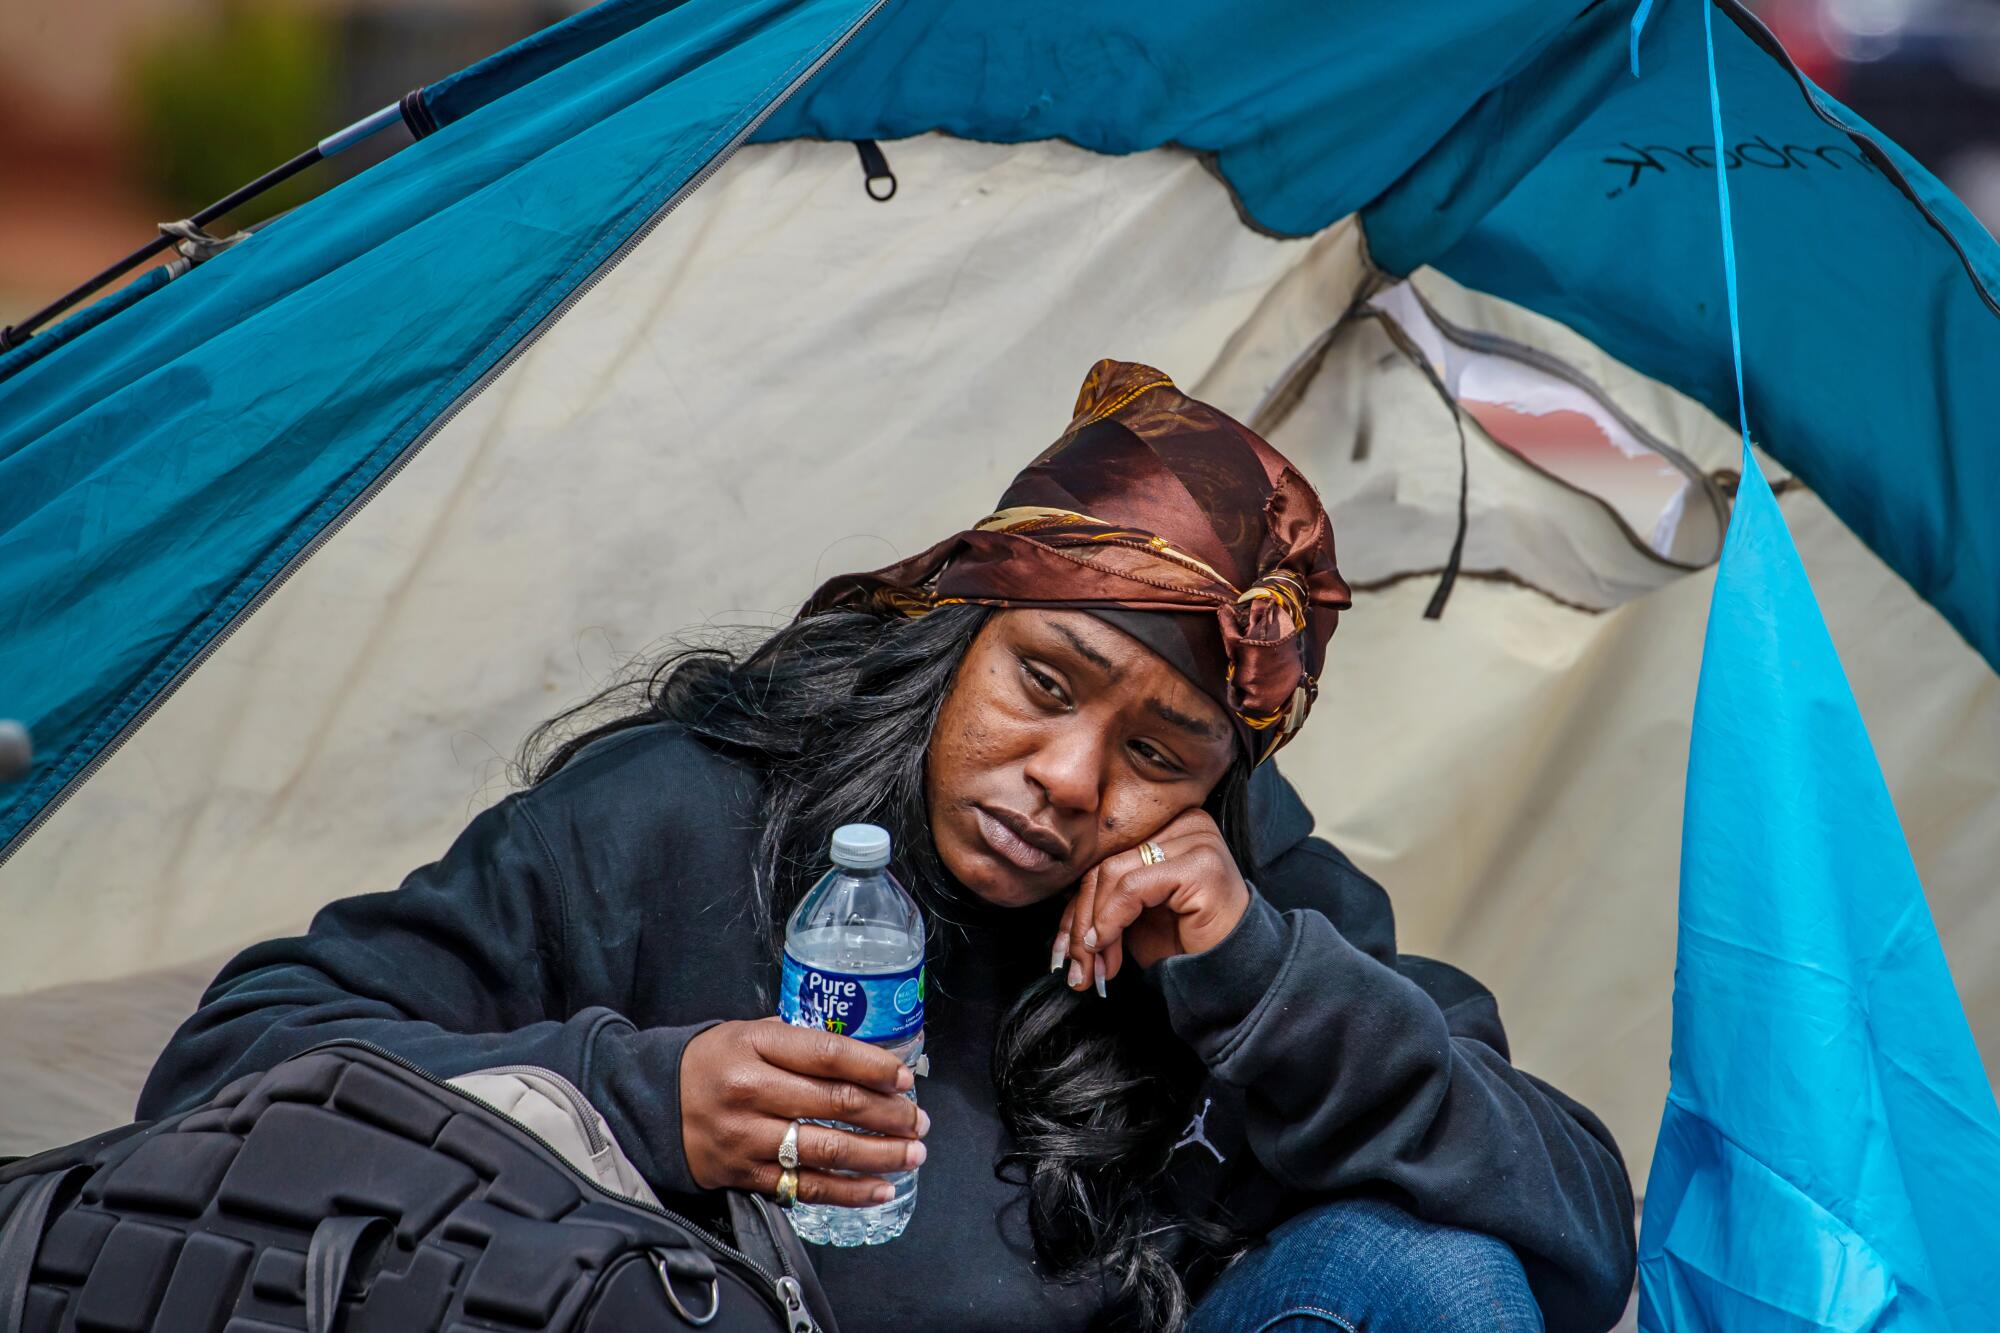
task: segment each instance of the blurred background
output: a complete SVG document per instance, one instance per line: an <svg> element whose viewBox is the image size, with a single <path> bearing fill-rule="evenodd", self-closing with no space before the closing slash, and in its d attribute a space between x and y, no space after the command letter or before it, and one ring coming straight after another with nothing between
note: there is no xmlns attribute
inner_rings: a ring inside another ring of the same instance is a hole
<svg viewBox="0 0 2000 1333"><path fill-rule="evenodd" d="M0 325L23 318L151 239L161 221L187 217L369 112L587 6L592 0L65 0L0 0ZM212 227L223 234L280 212L370 165L407 137L386 135L309 171Z"/></svg>
<svg viewBox="0 0 2000 1333"><path fill-rule="evenodd" d="M7 0L0 0L0 325L21 319L150 239L158 222L188 216L344 125L581 7L585 0ZM1815 81L1879 126L1943 179L1991 229L2000 228L2000 0L1754 0L1753 5ZM232 230L289 207L370 164L386 147L364 146L294 180L215 229Z"/></svg>

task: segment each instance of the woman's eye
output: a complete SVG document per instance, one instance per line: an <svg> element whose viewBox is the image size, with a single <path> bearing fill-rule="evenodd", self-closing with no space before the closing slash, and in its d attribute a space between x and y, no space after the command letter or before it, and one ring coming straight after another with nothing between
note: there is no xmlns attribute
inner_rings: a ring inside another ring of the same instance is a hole
<svg viewBox="0 0 2000 1333"><path fill-rule="evenodd" d="M1057 702L1067 703L1067 697L1060 684L1055 678L1040 670L1030 662L1022 661L1022 669L1037 689Z"/></svg>
<svg viewBox="0 0 2000 1333"><path fill-rule="evenodd" d="M1135 742L1133 748L1145 761L1157 767L1178 772L1180 767L1174 760L1155 747L1145 742Z"/></svg>

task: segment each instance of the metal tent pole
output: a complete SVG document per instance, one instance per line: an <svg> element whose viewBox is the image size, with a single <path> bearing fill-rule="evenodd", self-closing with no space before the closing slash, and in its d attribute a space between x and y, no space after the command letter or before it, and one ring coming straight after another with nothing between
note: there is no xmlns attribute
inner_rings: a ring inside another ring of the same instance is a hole
<svg viewBox="0 0 2000 1333"><path fill-rule="evenodd" d="M321 140L318 144L180 222L162 224L159 236L19 323L0 329L0 354L26 343L36 330L112 282L172 247L185 247L180 252L195 262L207 256L197 250L207 225L312 166L369 139L394 124L404 123L415 140L429 131L411 119L412 103L421 111L421 89Z"/></svg>

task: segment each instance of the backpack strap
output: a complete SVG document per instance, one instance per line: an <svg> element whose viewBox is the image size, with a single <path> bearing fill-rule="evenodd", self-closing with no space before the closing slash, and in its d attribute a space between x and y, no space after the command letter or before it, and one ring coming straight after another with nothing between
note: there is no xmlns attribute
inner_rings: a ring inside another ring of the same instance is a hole
<svg viewBox="0 0 2000 1333"><path fill-rule="evenodd" d="M306 1333L334 1333L339 1314L340 1303L354 1259L375 1232L389 1228L389 1219L377 1216L333 1216L319 1222L309 1244L306 1260Z"/></svg>
<svg viewBox="0 0 2000 1333"><path fill-rule="evenodd" d="M0 1226L0 1330L11 1333L23 1327L30 1278L48 1216L59 1193L71 1176L91 1169L80 1164L49 1173L33 1181L19 1197L4 1226Z"/></svg>

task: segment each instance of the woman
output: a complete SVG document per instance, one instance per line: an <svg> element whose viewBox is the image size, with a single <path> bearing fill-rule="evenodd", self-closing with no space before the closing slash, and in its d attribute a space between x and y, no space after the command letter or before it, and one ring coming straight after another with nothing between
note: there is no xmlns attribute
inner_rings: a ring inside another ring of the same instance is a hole
<svg viewBox="0 0 2000 1333"><path fill-rule="evenodd" d="M890 1245L817 1254L835 1312L851 1328L1437 1328L1605 1330L1621 1313L1632 1275L1632 1195L1610 1135L1585 1109L1511 1066L1492 996L1449 966L1396 954L1386 895L1328 844L1268 759L1306 720L1328 639L1347 600L1318 497L1268 444L1147 367L1105 361L1088 376L1071 427L1011 485L997 514L905 563L823 586L798 619L740 660L716 651L677 655L641 684L635 708L554 745L527 788L477 818L444 857L390 892L333 903L303 937L252 947L225 970L153 1071L139 1110L159 1116L201 1100L227 1081L338 1035L368 1039L442 1075L517 1062L556 1069L588 1093L646 1177L664 1194L778 1189L778 1145L795 1119L840 1119L878 1136L803 1126L797 1197L849 1206L875 1201L883 1173L923 1164L921 1201L907 1234ZM783 920L822 869L832 828L859 819L896 831L896 870L931 920L927 1080L913 1109L903 1066L871 1046L770 1021Z"/></svg>

